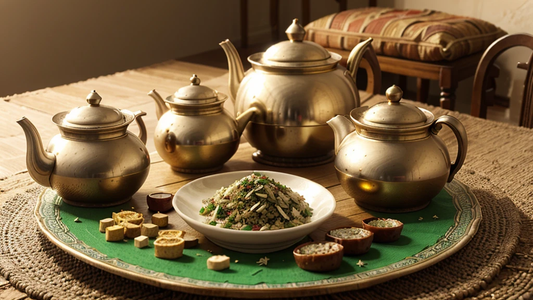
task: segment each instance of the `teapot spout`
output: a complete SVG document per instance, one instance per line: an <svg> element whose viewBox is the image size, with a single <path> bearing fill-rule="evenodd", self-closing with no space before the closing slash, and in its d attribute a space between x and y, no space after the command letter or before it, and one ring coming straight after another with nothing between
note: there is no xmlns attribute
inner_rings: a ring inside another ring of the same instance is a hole
<svg viewBox="0 0 533 300"><path fill-rule="evenodd" d="M26 118L23 117L16 122L23 128L26 137L27 145L26 163L28 171L31 177L39 184L46 187L50 187L50 176L55 165L56 158L54 154L48 152L44 149L40 135L34 125Z"/></svg>
<svg viewBox="0 0 533 300"><path fill-rule="evenodd" d="M155 100L156 104L156 116L158 120L160 119L162 115L168 111L170 109L166 106L165 102L161 96L157 93L155 89L153 89L147 94Z"/></svg>
<svg viewBox="0 0 533 300"><path fill-rule="evenodd" d="M255 107L250 107L236 118L237 128L237 129L239 136L242 135L242 134L248 123L254 116L260 113L259 109Z"/></svg>
<svg viewBox="0 0 533 300"><path fill-rule="evenodd" d="M240 84L244 77L244 70L243 65L237 50L233 44L227 39L219 44L223 49L227 57L229 72L229 89L231 97L233 102L235 101Z"/></svg>
<svg viewBox="0 0 533 300"><path fill-rule="evenodd" d="M341 144L345 137L356 129L354 125L346 116L341 115L337 115L331 119L326 122L332 129L334 133L335 153L336 156L338 152Z"/></svg>

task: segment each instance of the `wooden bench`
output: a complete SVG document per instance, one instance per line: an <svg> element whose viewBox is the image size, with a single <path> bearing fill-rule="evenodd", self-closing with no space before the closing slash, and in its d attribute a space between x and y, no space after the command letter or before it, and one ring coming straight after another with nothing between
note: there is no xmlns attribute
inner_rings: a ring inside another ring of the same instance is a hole
<svg viewBox="0 0 533 300"><path fill-rule="evenodd" d="M437 80L440 88L440 107L455 110L455 91L459 82L474 75L483 51L495 40L506 32L483 20L453 15L431 10L407 10L378 7L365 8L348 10L328 15L313 21L306 26L307 34L305 39L318 43L330 51L338 53L346 59L351 49L362 40L373 38L373 44L382 72L400 75L399 86L405 89L406 77L415 77L417 81L417 101L426 103L428 98L430 80ZM494 67L491 71L491 77L498 73Z"/></svg>
<svg viewBox="0 0 533 300"><path fill-rule="evenodd" d="M376 55L382 72L386 72L401 75L399 85L404 91L406 88L405 77L415 77L417 80L417 92L416 101L426 103L428 98L430 80L437 80L440 88L440 107L447 109L454 110L455 106L455 91L459 82L470 77L474 76L478 64L481 57L482 53L477 53L459 59L454 61L448 61L430 62L416 61L380 55ZM340 54L344 57L341 63L345 66L349 51L331 48L325 48L329 51ZM368 70L368 65L362 62L361 67Z"/></svg>

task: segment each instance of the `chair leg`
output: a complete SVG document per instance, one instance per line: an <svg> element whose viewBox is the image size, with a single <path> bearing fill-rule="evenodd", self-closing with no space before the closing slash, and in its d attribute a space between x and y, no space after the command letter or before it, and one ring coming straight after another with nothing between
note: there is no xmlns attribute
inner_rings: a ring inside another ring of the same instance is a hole
<svg viewBox="0 0 533 300"><path fill-rule="evenodd" d="M440 104L441 108L450 110L454 110L455 106L455 92L458 83L456 79L457 77L454 71L450 68L441 68L439 76L439 85L441 90L440 95Z"/></svg>
<svg viewBox="0 0 533 300"><path fill-rule="evenodd" d="M398 86L405 92L407 89L407 76L403 75L399 75L398 78Z"/></svg>
<svg viewBox="0 0 533 300"><path fill-rule="evenodd" d="M310 0L302 0L301 6L302 14L302 19L300 23L304 26L308 24L310 21Z"/></svg>
<svg viewBox="0 0 533 300"><path fill-rule="evenodd" d="M270 0L270 14L271 34L272 42L277 42L279 38L279 0Z"/></svg>
<svg viewBox="0 0 533 300"><path fill-rule="evenodd" d="M440 100L440 104L441 108L447 109L450 110L454 110L455 104L455 98L456 100L455 91L456 87L443 87L441 86Z"/></svg>
<svg viewBox="0 0 533 300"><path fill-rule="evenodd" d="M243 48L247 48L248 44L248 1L246 0L240 0L240 21L241 41L241 47Z"/></svg>
<svg viewBox="0 0 533 300"><path fill-rule="evenodd" d="M427 103L429 92L429 86L430 82L429 79L417 78L417 99L416 97L417 102L426 103Z"/></svg>

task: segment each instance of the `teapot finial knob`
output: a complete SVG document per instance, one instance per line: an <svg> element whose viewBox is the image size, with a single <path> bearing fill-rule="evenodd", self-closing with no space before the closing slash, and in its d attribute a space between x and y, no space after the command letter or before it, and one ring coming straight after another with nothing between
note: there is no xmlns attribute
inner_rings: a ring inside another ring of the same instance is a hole
<svg viewBox="0 0 533 300"><path fill-rule="evenodd" d="M306 33L304 27L300 24L298 18L294 18L292 23L287 29L285 32L290 41L292 42L296 41L297 42L302 42Z"/></svg>
<svg viewBox="0 0 533 300"><path fill-rule="evenodd" d="M97 90L92 90L88 95L86 99L88 104L89 104L92 106L98 106L100 103L102 99L100 95L95 91Z"/></svg>
<svg viewBox="0 0 533 300"><path fill-rule="evenodd" d="M200 85L201 81L199 77L195 74L194 73L190 79L191 83L191 85L196 85L194 86Z"/></svg>
<svg viewBox="0 0 533 300"><path fill-rule="evenodd" d="M403 92L401 88L395 85L393 85L387 89L386 92L386 97L389 102L389 104L396 103L394 104L398 104L403 95Z"/></svg>

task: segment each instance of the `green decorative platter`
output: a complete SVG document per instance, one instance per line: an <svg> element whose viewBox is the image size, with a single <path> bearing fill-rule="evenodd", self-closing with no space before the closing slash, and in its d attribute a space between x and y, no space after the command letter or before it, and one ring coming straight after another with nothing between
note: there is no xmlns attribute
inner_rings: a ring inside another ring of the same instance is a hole
<svg viewBox="0 0 533 300"><path fill-rule="evenodd" d="M67 204L51 189L44 190L38 200L35 213L40 229L55 244L68 253L87 263L111 273L140 282L164 288L196 294L235 297L263 298L274 297L309 296L364 288L412 273L428 267L450 256L466 245L476 233L482 217L479 203L468 187L455 180L445 185L444 189L425 210L416 212L389 216L404 221L403 237L395 244L373 244L370 253L356 257L344 257L343 264L339 270L327 273L313 273L299 269L291 256L294 247L266 255L241 253L219 248L213 252L205 245L211 245L208 240L201 238L199 248L185 249L184 257L177 260L163 260L153 257L153 247L138 249L133 246L133 240L115 243L105 242L105 235L98 231L98 220L110 216L111 211L125 210L143 204L133 201L120 207L93 209L72 207ZM219 272L207 270L205 260L213 253L218 251L229 256L233 260L230 269ZM420 235L417 230L433 226L437 229L435 241L428 245L418 245L416 242ZM267 266L260 266L256 262L264 256L271 258ZM367 264L363 268L357 265L359 259ZM180 217L174 212L170 217L175 219ZM449 207L446 213L443 207Z"/></svg>

